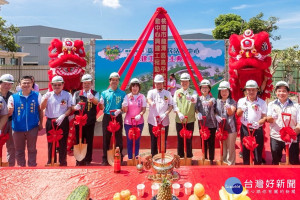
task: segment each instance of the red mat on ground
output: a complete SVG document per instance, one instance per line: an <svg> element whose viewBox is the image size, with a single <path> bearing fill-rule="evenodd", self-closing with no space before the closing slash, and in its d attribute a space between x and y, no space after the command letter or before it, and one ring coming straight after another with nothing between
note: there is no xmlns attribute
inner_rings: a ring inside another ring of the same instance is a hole
<svg viewBox="0 0 300 200"><path fill-rule="evenodd" d="M80 185L87 185L91 190L91 199L96 200L103 199L107 200L112 198L115 192L120 192L121 190L128 189L137 196L136 185L142 183L146 184L145 194L141 199L151 199L151 181L147 180L146 176L152 172L138 173L135 167L122 167L122 172L114 175L112 167L88 167L86 168L60 168L54 169L38 168L2 168L0 171L0 199L30 199L47 200L51 199L60 200L66 199L69 193ZM181 185L179 198L184 200L189 198L184 193L183 184L188 181L194 184L200 182L205 186L206 193L210 195L212 200L219 200L218 192L229 177L237 177L245 187L247 185L249 192L249 196L253 200L259 199L262 200L280 200L285 199L294 200L299 199L300 193L300 188L298 184L300 173L300 167L272 166L258 166L204 167L197 166L193 167L183 167L175 170L182 176L178 182Z"/></svg>

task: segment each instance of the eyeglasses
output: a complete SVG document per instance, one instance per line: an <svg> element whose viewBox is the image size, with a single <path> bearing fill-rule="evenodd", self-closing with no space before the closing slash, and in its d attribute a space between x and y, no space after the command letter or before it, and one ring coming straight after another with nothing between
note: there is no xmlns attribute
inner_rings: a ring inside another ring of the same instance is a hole
<svg viewBox="0 0 300 200"><path fill-rule="evenodd" d="M62 84L52 84L53 87L58 87L62 86Z"/></svg>

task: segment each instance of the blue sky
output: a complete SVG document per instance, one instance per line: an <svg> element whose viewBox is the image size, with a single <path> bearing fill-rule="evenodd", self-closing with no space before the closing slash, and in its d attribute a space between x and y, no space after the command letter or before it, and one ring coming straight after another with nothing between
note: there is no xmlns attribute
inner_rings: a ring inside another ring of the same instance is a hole
<svg viewBox="0 0 300 200"><path fill-rule="evenodd" d="M204 33L211 34L212 29L214 29L214 19L221 14L225 14L232 13L237 14L247 21L260 12L265 13L265 20L271 16L278 17L280 20L278 24L279 30L273 33L276 35L281 35L281 40L272 42L274 48L283 49L300 43L300 4L299 0L254 0L250 1L240 0L50 0L8 0L9 4L1 7L0 15L10 23L18 26L41 25L100 35L105 39L137 39L143 30L150 18L158 7L165 7L178 30L180 34L193 33Z"/></svg>

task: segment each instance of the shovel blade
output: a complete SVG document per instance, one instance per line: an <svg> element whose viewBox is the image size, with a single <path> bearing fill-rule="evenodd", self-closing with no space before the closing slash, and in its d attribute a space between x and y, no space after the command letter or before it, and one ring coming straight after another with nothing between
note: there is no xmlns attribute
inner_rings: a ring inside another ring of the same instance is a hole
<svg viewBox="0 0 300 200"><path fill-rule="evenodd" d="M73 151L75 159L78 161L82 161L85 157L87 152L87 144L80 144L82 145L77 144L79 145L74 145Z"/></svg>
<svg viewBox="0 0 300 200"><path fill-rule="evenodd" d="M109 165L114 166L114 149L110 149L112 150L108 150L107 153L107 160L109 164Z"/></svg>

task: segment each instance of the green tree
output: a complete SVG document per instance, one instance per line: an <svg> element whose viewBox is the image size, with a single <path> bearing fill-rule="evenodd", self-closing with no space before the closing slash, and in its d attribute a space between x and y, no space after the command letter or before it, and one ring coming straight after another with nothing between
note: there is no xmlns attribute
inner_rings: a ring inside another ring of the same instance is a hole
<svg viewBox="0 0 300 200"><path fill-rule="evenodd" d="M6 23L7 21L0 17L0 48L1 50L5 50L11 52L16 52L20 46L15 42L14 35L19 32L19 28L18 28L13 25L8 26Z"/></svg>
<svg viewBox="0 0 300 200"><path fill-rule="evenodd" d="M278 22L279 18L275 17L269 17L268 20L264 20L262 19L264 15L262 12L260 13L254 17L250 18L248 22L245 24L245 28L242 30L245 31L246 29L250 29L253 30L254 33L258 33L262 31L265 31L269 33L270 37L274 40L279 40L280 38L280 36L274 36L272 33L272 32L277 30L278 28L279 27L275 24Z"/></svg>
<svg viewBox="0 0 300 200"><path fill-rule="evenodd" d="M277 23L279 19L276 17L269 17L268 20L263 20L264 15L262 12L260 13L254 17L250 18L248 22L245 20L243 20L241 16L234 14L223 14L218 16L215 20L215 28L212 32L214 38L217 39L227 39L233 34L241 34L247 29L251 29L254 33L258 33L262 31L265 31L269 33L271 38L274 40L279 40L281 36L275 36L271 33L279 28L276 24Z"/></svg>
<svg viewBox="0 0 300 200"><path fill-rule="evenodd" d="M241 16L234 14L220 14L215 20L215 28L212 32L214 38L217 39L228 39L232 34L237 33L237 34L240 33L243 22L243 20L241 17Z"/></svg>

